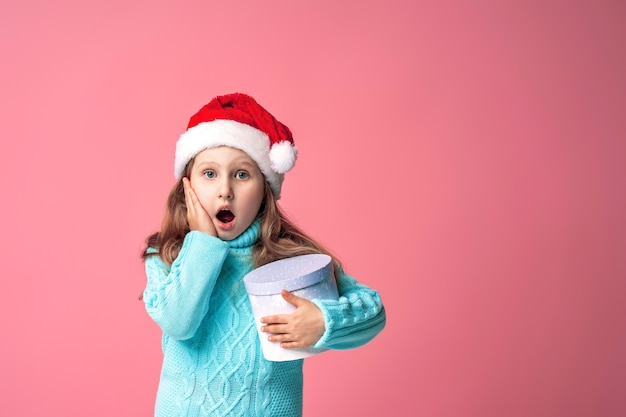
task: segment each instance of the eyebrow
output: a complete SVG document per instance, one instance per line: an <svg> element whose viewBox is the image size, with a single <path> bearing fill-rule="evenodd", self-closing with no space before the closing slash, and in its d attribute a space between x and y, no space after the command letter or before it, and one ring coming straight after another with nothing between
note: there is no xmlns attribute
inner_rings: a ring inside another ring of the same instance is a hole
<svg viewBox="0 0 626 417"><path fill-rule="evenodd" d="M233 164L239 164L248 166L253 167L255 166L255 164L247 159L246 159L242 157L234 160L233 159Z"/></svg>
<svg viewBox="0 0 626 417"><path fill-rule="evenodd" d="M242 157L241 158L237 158L232 161L233 166L234 165L243 165L247 167L253 168L256 166L252 162ZM222 165L221 163L217 161L210 160L208 161L202 161L198 163L197 167L202 167L206 165L218 165L220 168Z"/></svg>

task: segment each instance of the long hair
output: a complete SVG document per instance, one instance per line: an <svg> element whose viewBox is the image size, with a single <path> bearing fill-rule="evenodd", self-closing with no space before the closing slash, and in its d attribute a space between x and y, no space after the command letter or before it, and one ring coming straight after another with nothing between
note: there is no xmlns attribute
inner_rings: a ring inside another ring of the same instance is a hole
<svg viewBox="0 0 626 417"><path fill-rule="evenodd" d="M253 248L253 264L255 268L274 261L300 255L321 253L331 256L334 266L339 266L339 260L323 246L300 230L280 209L275 199L269 183L264 182L265 188L264 199L257 215L260 222L259 238ZM185 235L190 231L187 219L187 213L182 178L189 175L193 164L194 158L188 164L180 179L175 183L168 196L164 215L160 231L148 236L146 240L146 247L141 256L143 260L150 256L159 256L166 264L171 265L177 256L182 246Z"/></svg>
<svg viewBox="0 0 626 417"><path fill-rule="evenodd" d="M187 218L187 209L185 199L183 183L183 178L188 176L193 165L193 160L189 162L181 176L174 185L171 190L166 201L165 213L162 221L160 231L150 235L145 239L146 247L140 257L144 260L148 257L158 255L166 264L171 265L178 254L182 245L185 235L190 231ZM156 248L157 252L149 251Z"/></svg>
<svg viewBox="0 0 626 417"><path fill-rule="evenodd" d="M302 231L282 212L274 198L271 188L265 181L265 198L259 211L260 225L259 238L256 243L253 251L255 268L273 261L300 255L321 253L331 256L334 265L339 267L339 260L325 247Z"/></svg>

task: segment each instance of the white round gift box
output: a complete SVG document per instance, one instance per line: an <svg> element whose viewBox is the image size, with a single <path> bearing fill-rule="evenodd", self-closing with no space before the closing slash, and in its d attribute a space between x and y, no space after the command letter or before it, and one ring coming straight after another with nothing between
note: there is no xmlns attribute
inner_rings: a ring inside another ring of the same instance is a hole
<svg viewBox="0 0 626 417"><path fill-rule="evenodd" d="M262 332L260 319L265 316L279 314L290 314L296 307L284 300L280 293L284 289L298 296L309 300L318 299L338 299L338 293L332 265L332 257L322 254L312 254L292 257L272 262L262 266L248 273L243 279L250 301L264 357L271 361L285 361L305 358L327 350L322 348L293 348L287 349L280 347L280 342L272 342L268 340L269 334Z"/></svg>

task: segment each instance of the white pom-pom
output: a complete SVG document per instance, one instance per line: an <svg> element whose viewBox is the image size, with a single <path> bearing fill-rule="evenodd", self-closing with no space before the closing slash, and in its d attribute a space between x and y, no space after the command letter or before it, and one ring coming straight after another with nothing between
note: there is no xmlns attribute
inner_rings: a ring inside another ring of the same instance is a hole
<svg viewBox="0 0 626 417"><path fill-rule="evenodd" d="M285 173L294 167L297 155L297 150L291 142L287 141L283 141L272 145L269 154L272 170L280 174Z"/></svg>

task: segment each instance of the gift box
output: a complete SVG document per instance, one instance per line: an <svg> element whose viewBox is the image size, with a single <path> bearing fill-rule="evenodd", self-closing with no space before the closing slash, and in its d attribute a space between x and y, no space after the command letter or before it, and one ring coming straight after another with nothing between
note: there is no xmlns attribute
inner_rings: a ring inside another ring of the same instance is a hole
<svg viewBox="0 0 626 417"><path fill-rule="evenodd" d="M284 289L298 296L309 300L318 299L338 299L336 280L333 272L332 257L322 254L312 254L292 257L272 262L255 269L246 275L243 280L249 297L264 357L271 361L285 361L305 358L327 350L322 348L280 348L280 342L272 342L268 340L269 333L265 333L260 330L263 324L260 319L265 316L280 314L290 314L296 307L284 300L280 293Z"/></svg>

